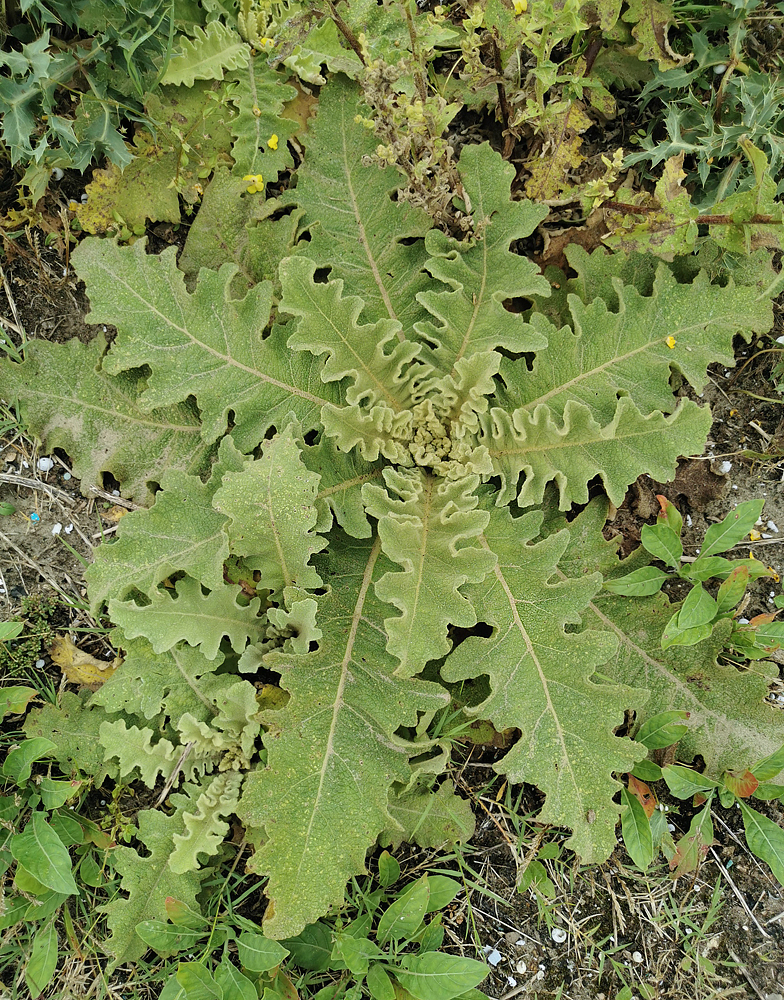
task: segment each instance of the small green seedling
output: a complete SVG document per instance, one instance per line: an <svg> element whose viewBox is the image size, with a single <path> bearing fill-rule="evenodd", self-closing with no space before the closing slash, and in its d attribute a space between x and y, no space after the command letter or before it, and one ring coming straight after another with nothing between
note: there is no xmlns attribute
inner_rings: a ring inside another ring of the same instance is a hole
<svg viewBox="0 0 784 1000"><path fill-rule="evenodd" d="M777 879L784 885L784 829L752 808L747 800L754 798L764 801L784 798L784 785L771 782L784 770L784 745L774 753L760 760L749 769L727 770L716 780L689 767L675 763L661 767L652 760L641 761L628 776L628 782L621 794L621 831L625 847L635 865L645 871L661 851L667 859L673 879L695 871L714 842L711 807L716 797L724 809L737 804L742 814L748 849L768 865ZM634 739L652 751L675 745L689 730L684 723L690 715L684 711L668 711L655 716L642 725ZM689 829L676 843L668 827L667 814L658 807L655 795L647 783L663 779L671 795L680 800L692 799L692 805L700 810L692 818Z"/></svg>
<svg viewBox="0 0 784 1000"><path fill-rule="evenodd" d="M167 900L168 921L150 920L137 924L136 933L163 957L200 950L204 958L199 962L182 962L161 993L161 1000L203 997L205 985L213 988L230 982L242 996L262 988L265 995L288 996L293 988L289 974L301 969L310 975L313 997L356 1000L363 996L386 1000L405 995L418 1000L451 1000L458 996L483 997L476 988L489 972L485 963L440 951L444 937L441 912L461 890L460 883L446 876L424 874L398 894L387 890L401 877L400 865L386 850L379 856L379 887L370 893L357 885L356 904L347 906L332 921L320 920L308 926L296 937L280 942L264 937L255 924L235 913L230 921L210 922L175 900ZM237 953L240 969L229 958L230 953Z"/></svg>
<svg viewBox="0 0 784 1000"><path fill-rule="evenodd" d="M762 499L742 502L719 523L710 526L696 560L689 563L682 562L683 546L681 541L682 517L676 507L663 496L657 496L662 508L655 525L643 525L640 541L649 554L669 567L670 573L655 566L645 566L617 579L605 582L606 589L618 594L636 597L650 596L659 592L663 584L674 575L693 583L691 591L665 627L661 642L662 648L694 645L709 636L718 619L737 616L730 613L742 603L749 582L762 577L776 577L775 571L755 558L730 560L719 554L727 551L752 531L760 516L764 503ZM747 623L736 623L728 642L730 647L750 659L761 659L784 642L784 623L773 622L773 615L763 614ZM703 583L714 578L722 580L715 598L704 588Z"/></svg>

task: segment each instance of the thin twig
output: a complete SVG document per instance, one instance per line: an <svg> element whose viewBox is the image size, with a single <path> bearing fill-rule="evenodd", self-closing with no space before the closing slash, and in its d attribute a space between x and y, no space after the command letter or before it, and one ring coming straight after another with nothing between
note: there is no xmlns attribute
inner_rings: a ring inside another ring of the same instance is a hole
<svg viewBox="0 0 784 1000"><path fill-rule="evenodd" d="M122 497L111 494L95 486L88 487L90 492L108 501L133 511L141 509L141 505L136 504Z"/></svg>
<svg viewBox="0 0 784 1000"><path fill-rule="evenodd" d="M752 979L749 974L744 963L743 964L733 950L730 947L729 953L733 959L738 965L739 969L746 979L749 984L761 1000L767 1000L767 995L763 993Z"/></svg>
<svg viewBox="0 0 784 1000"><path fill-rule="evenodd" d="M18 556L37 572L56 590L64 597L69 604L73 603L72 597L51 577L47 571L22 550L10 539L0 531L0 539L16 552Z"/></svg>
<svg viewBox="0 0 784 1000"><path fill-rule="evenodd" d="M69 494L40 480L28 479L15 474L0 473L0 482L3 482L45 492L51 499L55 499L62 502L74 505L76 502Z"/></svg>

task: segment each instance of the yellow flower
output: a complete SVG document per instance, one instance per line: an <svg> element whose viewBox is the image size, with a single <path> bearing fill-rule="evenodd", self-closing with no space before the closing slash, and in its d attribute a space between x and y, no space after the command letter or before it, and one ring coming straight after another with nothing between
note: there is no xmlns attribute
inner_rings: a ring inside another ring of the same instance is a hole
<svg viewBox="0 0 784 1000"><path fill-rule="evenodd" d="M760 532L754 529L749 532L749 537L750 541L757 541L762 537Z"/></svg>
<svg viewBox="0 0 784 1000"><path fill-rule="evenodd" d="M278 146L278 138L277 134L273 134L267 143L269 147L273 150L277 150Z"/></svg>
<svg viewBox="0 0 784 1000"><path fill-rule="evenodd" d="M666 344L670 349L674 349L676 343L676 339L671 335L666 338Z"/></svg>
<svg viewBox="0 0 784 1000"><path fill-rule="evenodd" d="M261 174L254 175L246 175L243 177L243 181L249 181L250 183L246 190L249 193L263 192L264 188L264 182Z"/></svg>
<svg viewBox="0 0 784 1000"><path fill-rule="evenodd" d="M515 13L518 16L527 11L527 0L513 0L514 7Z"/></svg>

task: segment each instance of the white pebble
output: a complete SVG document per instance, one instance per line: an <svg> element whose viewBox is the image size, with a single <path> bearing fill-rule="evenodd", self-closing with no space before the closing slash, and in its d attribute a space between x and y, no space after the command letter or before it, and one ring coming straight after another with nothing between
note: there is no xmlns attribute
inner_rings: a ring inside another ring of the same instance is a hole
<svg viewBox="0 0 784 1000"><path fill-rule="evenodd" d="M43 472L47 472L51 470L54 466L54 462L51 458L47 457L43 457L38 460L37 465L38 469Z"/></svg>
<svg viewBox="0 0 784 1000"><path fill-rule="evenodd" d="M567 932L563 929L558 927L554 927L551 933L552 940L556 943L562 943L566 940L567 936Z"/></svg>
<svg viewBox="0 0 784 1000"><path fill-rule="evenodd" d="M693 523L691 517L687 512L686 517L686 522L688 527L691 527Z"/></svg>
<svg viewBox="0 0 784 1000"><path fill-rule="evenodd" d="M72 478L71 473L67 472L63 474L63 478L66 482Z"/></svg>
<svg viewBox="0 0 784 1000"><path fill-rule="evenodd" d="M721 63L713 66L713 71L716 76L721 75L726 72L727 68L726 64Z"/></svg>
<svg viewBox="0 0 784 1000"><path fill-rule="evenodd" d="M55 181L59 181L64 177L64 172L62 168L58 167L54 167L51 172L51 178Z"/></svg>
<svg viewBox="0 0 784 1000"><path fill-rule="evenodd" d="M112 493L113 496L120 496L120 491L118 490L113 490Z"/></svg>
<svg viewBox="0 0 784 1000"><path fill-rule="evenodd" d="M85 191L81 196L80 200L82 204L86 204L88 201L88 195Z"/></svg>
<svg viewBox="0 0 784 1000"><path fill-rule="evenodd" d="M57 522L52 526L51 533L53 535L58 535L61 533L63 526L61 522Z"/></svg>
<svg viewBox="0 0 784 1000"><path fill-rule="evenodd" d="M42 659L38 659L35 664L36 668L40 669L44 668L46 662Z"/></svg>
<svg viewBox="0 0 784 1000"><path fill-rule="evenodd" d="M667 826L669 832L671 832L671 833L675 831L675 825L671 823L668 823Z"/></svg>
<svg viewBox="0 0 784 1000"><path fill-rule="evenodd" d="M738 489L738 485L733 483L731 488L734 490L736 490Z"/></svg>
<svg viewBox="0 0 784 1000"><path fill-rule="evenodd" d="M545 973L542 969L536 975L535 979L540 980L540 981L544 979Z"/></svg>
<svg viewBox="0 0 784 1000"><path fill-rule="evenodd" d="M490 965L494 967L498 965L502 961L502 956L500 952L495 949L491 949L487 955L487 960Z"/></svg>
<svg viewBox="0 0 784 1000"><path fill-rule="evenodd" d="M507 982L509 986L513 988L517 986L517 981L514 977L510 976L507 977Z"/></svg>
<svg viewBox="0 0 784 1000"><path fill-rule="evenodd" d="M527 971L527 965L525 961L521 959L516 964L515 968L518 973L522 974Z"/></svg>
<svg viewBox="0 0 784 1000"><path fill-rule="evenodd" d="M69 534L74 530L74 526L73 523L71 523L64 527L65 534Z"/></svg>
<svg viewBox="0 0 784 1000"><path fill-rule="evenodd" d="M779 530L776 524L772 520L768 520L766 526L771 532L778 533Z"/></svg>
<svg viewBox="0 0 784 1000"><path fill-rule="evenodd" d="M636 964L642 963L643 959L643 955L638 951L634 951L632 954L632 959Z"/></svg>
<svg viewBox="0 0 784 1000"><path fill-rule="evenodd" d="M27 461L23 460L22 461L22 466L26 469L30 468L29 467L29 463Z"/></svg>
<svg viewBox="0 0 784 1000"><path fill-rule="evenodd" d="M719 466L718 470L720 474L727 474L732 468L732 463L728 461L723 461Z"/></svg>

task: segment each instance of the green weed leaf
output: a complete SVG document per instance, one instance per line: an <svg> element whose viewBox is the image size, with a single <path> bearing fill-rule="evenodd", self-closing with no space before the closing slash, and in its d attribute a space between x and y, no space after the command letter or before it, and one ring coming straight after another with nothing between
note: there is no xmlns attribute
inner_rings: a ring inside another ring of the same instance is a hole
<svg viewBox="0 0 784 1000"><path fill-rule="evenodd" d="M51 981L57 968L58 958L58 936L54 920L50 920L45 926L37 930L33 937L32 951L24 969L25 978L31 997L35 1000Z"/></svg>
<svg viewBox="0 0 784 1000"><path fill-rule="evenodd" d="M637 597L654 595L660 591L663 583L668 578L668 574L656 567L646 566L624 576L606 582L605 587L612 592L620 595Z"/></svg>
<svg viewBox="0 0 784 1000"><path fill-rule="evenodd" d="M179 49L173 53L161 82L167 84L192 86L196 80L208 80L223 79L225 71L248 65L250 48L233 29L214 19L203 28L197 25L193 26L193 38L181 37L179 41Z"/></svg>
<svg viewBox="0 0 784 1000"><path fill-rule="evenodd" d="M643 525L641 532L641 542L643 546L653 557L661 560L673 568L679 569L683 548L678 534L666 524L661 523L654 525Z"/></svg>
<svg viewBox="0 0 784 1000"><path fill-rule="evenodd" d="M78 889L71 871L71 859L65 846L42 812L34 811L24 831L11 837L9 843L9 848L12 856L21 865L42 885L58 893L66 895L78 894Z"/></svg>
<svg viewBox="0 0 784 1000"><path fill-rule="evenodd" d="M403 987L419 1000L450 1000L475 987L487 977L488 969L484 964L474 960L438 952L427 952L421 955L406 955L401 958L402 967L394 970L395 976Z"/></svg>
<svg viewBox="0 0 784 1000"><path fill-rule="evenodd" d="M746 841L749 848L756 856L769 865L774 875L780 884L784 885L784 830L776 823L767 817L762 815L752 808L742 800L738 800L743 818Z"/></svg>
<svg viewBox="0 0 784 1000"><path fill-rule="evenodd" d="M752 500L741 503L718 524L712 524L707 531L700 552L700 560L711 556L726 551L746 536L751 530L759 518L764 504L764 499Z"/></svg>
<svg viewBox="0 0 784 1000"><path fill-rule="evenodd" d="M653 841L650 822L639 799L624 787L621 791L621 804L623 808L621 814L621 826L624 846L635 865L645 872L654 859Z"/></svg>

